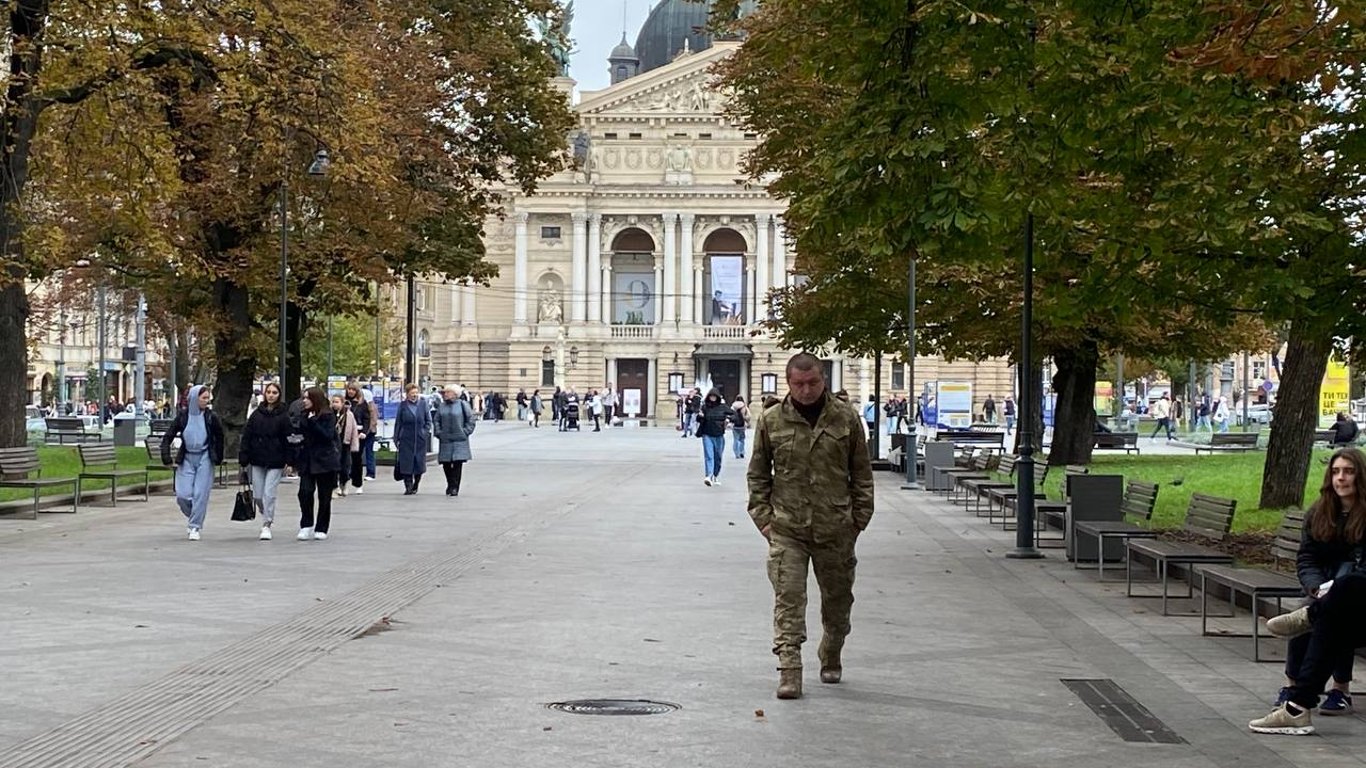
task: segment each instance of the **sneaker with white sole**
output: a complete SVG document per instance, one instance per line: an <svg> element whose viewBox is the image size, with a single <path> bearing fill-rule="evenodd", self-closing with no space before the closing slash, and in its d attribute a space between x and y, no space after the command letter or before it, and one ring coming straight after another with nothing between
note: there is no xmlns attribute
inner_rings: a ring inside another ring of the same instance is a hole
<svg viewBox="0 0 1366 768"><path fill-rule="evenodd" d="M297 536L297 540L303 541L312 540L314 537L314 527L307 527L305 528L301 528Z"/></svg>
<svg viewBox="0 0 1366 768"><path fill-rule="evenodd" d="M1267 716L1249 722L1249 728L1254 732L1267 734L1290 735L1308 735L1314 732L1310 710L1302 708L1290 701L1271 711Z"/></svg>
<svg viewBox="0 0 1366 768"><path fill-rule="evenodd" d="M328 538L328 534L325 532L316 532L313 536L314 540L323 541Z"/></svg>
<svg viewBox="0 0 1366 768"><path fill-rule="evenodd" d="M711 476L704 476L704 484L709 487L713 485L713 480Z"/></svg>
<svg viewBox="0 0 1366 768"><path fill-rule="evenodd" d="M1310 632L1312 627L1307 606L1285 614L1271 618L1266 623L1267 629L1272 635L1282 638L1292 638Z"/></svg>
<svg viewBox="0 0 1366 768"><path fill-rule="evenodd" d="M719 486L721 485L720 481L719 476L712 476L712 486Z"/></svg>
<svg viewBox="0 0 1366 768"><path fill-rule="evenodd" d="M189 541L201 541L201 535L199 529L190 528L187 535Z"/></svg>
<svg viewBox="0 0 1366 768"><path fill-rule="evenodd" d="M267 541L273 539L271 528L270 526L262 526L259 536L259 540Z"/></svg>
<svg viewBox="0 0 1366 768"><path fill-rule="evenodd" d="M354 493L358 495L363 494L363 486L358 486L354 488Z"/></svg>
<svg viewBox="0 0 1366 768"><path fill-rule="evenodd" d="M1325 700L1320 705L1318 709L1319 714L1327 716L1333 716L1349 714L1354 711L1351 695L1338 689L1329 690Z"/></svg>

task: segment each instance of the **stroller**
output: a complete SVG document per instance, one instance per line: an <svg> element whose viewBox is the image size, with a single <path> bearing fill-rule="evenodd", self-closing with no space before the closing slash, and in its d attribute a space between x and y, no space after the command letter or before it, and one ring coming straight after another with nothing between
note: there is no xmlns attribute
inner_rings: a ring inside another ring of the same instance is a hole
<svg viewBox="0 0 1366 768"><path fill-rule="evenodd" d="M567 431L569 430L580 431L580 404L577 399L570 399L565 404L561 411L561 418L560 431Z"/></svg>

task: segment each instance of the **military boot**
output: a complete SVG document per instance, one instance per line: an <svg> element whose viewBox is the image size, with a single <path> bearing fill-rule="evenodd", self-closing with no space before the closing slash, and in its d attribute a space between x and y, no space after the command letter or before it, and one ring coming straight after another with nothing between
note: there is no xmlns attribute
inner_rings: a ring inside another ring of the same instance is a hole
<svg viewBox="0 0 1366 768"><path fill-rule="evenodd" d="M843 644L843 638L835 639L825 634L820 644L818 652L821 663L820 677L821 683L832 684L840 683L842 677L841 653Z"/></svg>
<svg viewBox="0 0 1366 768"><path fill-rule="evenodd" d="M795 669L780 669L780 680L776 694L777 699L797 699L802 697L802 671L799 667Z"/></svg>

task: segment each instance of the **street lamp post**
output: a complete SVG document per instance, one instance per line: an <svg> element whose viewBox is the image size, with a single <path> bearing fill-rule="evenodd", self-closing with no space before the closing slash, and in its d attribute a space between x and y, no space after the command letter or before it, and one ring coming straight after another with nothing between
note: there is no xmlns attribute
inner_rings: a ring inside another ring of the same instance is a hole
<svg viewBox="0 0 1366 768"><path fill-rule="evenodd" d="M405 384L417 384L416 313L416 289L414 276L410 272L406 279L406 325Z"/></svg>
<svg viewBox="0 0 1366 768"><path fill-rule="evenodd" d="M61 308L59 315L59 352L57 361L57 378L55 398L56 411L58 415L65 415L64 405L66 389L65 384L66 375L65 366L65 338L67 323L67 316L65 308Z"/></svg>
<svg viewBox="0 0 1366 768"><path fill-rule="evenodd" d="M281 252L279 277L280 283L279 334L278 370L282 396L287 399L292 399L298 395L297 388L288 386L287 345L288 289L289 207L288 184L289 174L287 168L281 178L280 209L280 246ZM315 178L326 176L331 161L327 151L319 149L315 154L314 159L307 171L308 175Z"/></svg>
<svg viewBox="0 0 1366 768"><path fill-rule="evenodd" d="M1043 557L1034 545L1035 490L1034 485L1034 438L1035 410L1038 406L1039 397L1034 388L1034 380L1037 372L1032 359L1032 285L1034 234L1034 221L1032 212L1026 215L1020 362L1017 368L1021 375L1020 389L1022 394L1019 409L1020 418L1018 451L1019 459L1016 465L1017 481L1016 548L1006 554L1008 558L1033 559Z"/></svg>
<svg viewBox="0 0 1366 768"><path fill-rule="evenodd" d="M105 367L106 361L106 329L107 289L102 283L98 288L98 326L97 330L98 358L98 369L97 373L99 385L98 389L99 395L97 406L101 424L103 424L107 402Z"/></svg>
<svg viewBox="0 0 1366 768"><path fill-rule="evenodd" d="M917 439L918 433L916 412L919 400L916 392L915 363L917 351L916 324L916 258L914 254L909 259L908 290L908 335L909 345L907 365L907 418L909 431L906 437L904 453L906 464L906 482L900 487L904 490L919 490L917 461L918 457Z"/></svg>
<svg viewBox="0 0 1366 768"><path fill-rule="evenodd" d="M136 423L140 423L145 415L144 402L146 398L145 384L146 366L145 334L146 304L144 296L140 291L137 298L137 307L135 316L136 376L134 390Z"/></svg>

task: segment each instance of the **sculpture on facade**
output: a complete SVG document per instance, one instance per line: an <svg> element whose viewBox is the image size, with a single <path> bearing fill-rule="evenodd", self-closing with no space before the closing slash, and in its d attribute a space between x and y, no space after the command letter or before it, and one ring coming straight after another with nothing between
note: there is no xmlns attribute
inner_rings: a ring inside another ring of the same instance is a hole
<svg viewBox="0 0 1366 768"><path fill-rule="evenodd" d="M693 180L693 160L691 151L686 145L676 144L667 152L665 167L665 184L691 184Z"/></svg>
<svg viewBox="0 0 1366 768"><path fill-rule="evenodd" d="M574 15L574 1L570 0L563 8L557 17L543 16L534 21L540 39L547 44L551 57L555 62L561 76L569 77L570 57L573 52L570 30Z"/></svg>
<svg viewBox="0 0 1366 768"><path fill-rule="evenodd" d="M694 82L690 94L690 106L693 111L707 111L710 104L710 98L708 93L704 90L699 82Z"/></svg>
<svg viewBox="0 0 1366 768"><path fill-rule="evenodd" d="M557 324L562 322L563 314L561 298L559 292L553 288L544 288L539 292L538 313L538 322L543 323Z"/></svg>

